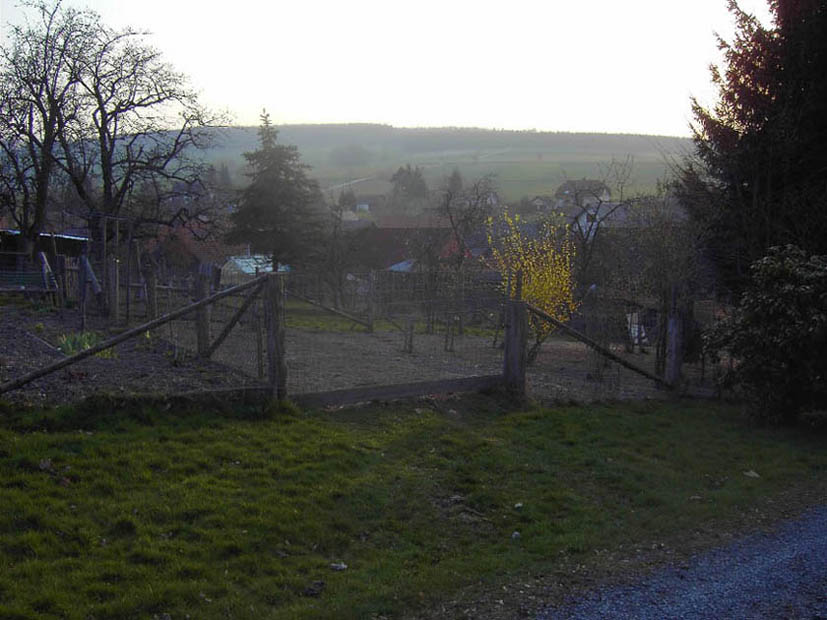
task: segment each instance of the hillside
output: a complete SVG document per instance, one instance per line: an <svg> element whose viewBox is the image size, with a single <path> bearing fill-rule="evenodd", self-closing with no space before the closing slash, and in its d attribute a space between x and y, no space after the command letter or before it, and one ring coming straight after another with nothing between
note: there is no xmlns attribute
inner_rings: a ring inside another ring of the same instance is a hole
<svg viewBox="0 0 827 620"><path fill-rule="evenodd" d="M279 138L283 143L296 145L322 187L335 194L340 185L359 179L353 189L359 194L385 193L390 189L389 176L401 165L409 163L423 167L428 184L434 188L456 166L467 180L493 173L504 200L515 201L524 196L552 193L566 178L600 177L599 165L617 158L633 157L635 163L631 191L651 191L658 180L667 176L667 159L687 151L691 146L690 139L661 136L492 130L471 128L403 128L374 124L332 124L328 125L286 125L279 127ZM243 153L257 148L256 127L235 127L221 130L220 145L210 151L208 157L216 164L225 163L239 184L243 183Z"/></svg>

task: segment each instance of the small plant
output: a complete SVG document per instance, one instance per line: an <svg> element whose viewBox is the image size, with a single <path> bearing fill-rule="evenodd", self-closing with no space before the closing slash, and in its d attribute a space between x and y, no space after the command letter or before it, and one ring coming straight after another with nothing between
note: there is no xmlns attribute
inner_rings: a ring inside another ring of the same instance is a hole
<svg viewBox="0 0 827 620"><path fill-rule="evenodd" d="M136 338L136 349L145 351L149 351L153 350L153 341L151 333L148 329L144 334Z"/></svg>
<svg viewBox="0 0 827 620"><path fill-rule="evenodd" d="M101 336L95 332L87 331L82 332L73 332L61 335L58 340L58 347L65 355L73 355L96 345L101 341ZM117 357L116 352L111 348L98 352L95 357L110 359Z"/></svg>
<svg viewBox="0 0 827 620"><path fill-rule="evenodd" d="M38 315L52 314L56 312L56 308L52 305L46 302L42 299L34 299L29 301L29 309L31 313Z"/></svg>
<svg viewBox="0 0 827 620"><path fill-rule="evenodd" d="M42 334L45 328L44 324L41 322L37 322L33 327L34 331L38 334Z"/></svg>

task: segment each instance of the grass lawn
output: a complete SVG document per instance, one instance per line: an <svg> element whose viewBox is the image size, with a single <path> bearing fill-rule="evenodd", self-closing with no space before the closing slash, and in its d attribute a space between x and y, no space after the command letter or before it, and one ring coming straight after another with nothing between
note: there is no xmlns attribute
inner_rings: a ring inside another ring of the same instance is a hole
<svg viewBox="0 0 827 620"><path fill-rule="evenodd" d="M291 409L175 410L142 406L112 410L105 400L56 412L22 412L0 407L0 614L1 618L147 618L168 613L173 618L364 618L393 617L430 606L473 582L493 583L553 568L560 554L586 558L617 543L669 539L710 520L720 521L785 488L824 476L827 466L824 438L798 431L755 428L742 421L735 407L709 402L643 403L580 407L507 409L499 399L477 396L453 400L437 399L328 412L302 412ZM753 469L760 478L743 475Z"/></svg>

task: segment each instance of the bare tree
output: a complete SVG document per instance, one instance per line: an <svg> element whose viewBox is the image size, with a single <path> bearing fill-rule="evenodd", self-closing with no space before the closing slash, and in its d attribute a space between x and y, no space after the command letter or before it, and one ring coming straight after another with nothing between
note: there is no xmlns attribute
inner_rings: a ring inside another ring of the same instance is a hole
<svg viewBox="0 0 827 620"><path fill-rule="evenodd" d="M57 169L56 154L61 127L77 118L80 106L79 87L79 59L87 40L85 35L95 18L91 12L60 8L59 3L50 5L40 1L28 5L36 10L36 22L10 27L10 45L0 47L0 188L0 207L9 214L22 233L25 251L31 253L35 241L45 225L51 185Z"/></svg>
<svg viewBox="0 0 827 620"><path fill-rule="evenodd" d="M451 176L447 178L438 192L438 209L440 214L449 221L452 233L453 251L447 260L456 272L460 272L465 265L470 251L468 243L471 236L482 231L487 218L490 215L495 194L495 185L492 174L486 175L475 181L469 186L464 187L459 171L455 169Z"/></svg>
<svg viewBox="0 0 827 620"><path fill-rule="evenodd" d="M99 241L99 217L127 215L140 222L168 225L189 221L210 207L201 180L207 168L192 152L208 146L215 133L206 130L226 120L206 111L185 77L165 62L160 52L144 42L146 33L130 28L116 30L103 23L97 13L63 7L60 1L35 0L26 4L37 15L37 23L11 28L11 44L0 52L0 132L2 139L3 204L31 239L43 227L50 183L57 172L69 179L83 206L82 216L90 222L94 241Z"/></svg>
<svg viewBox="0 0 827 620"><path fill-rule="evenodd" d="M324 254L322 259L323 277L333 295L333 305L337 308L344 308L344 293L347 280L348 266L347 258L348 240L344 225L343 216L349 201L349 196L343 191L336 201L332 195L328 196L328 210L324 235Z"/></svg>
<svg viewBox="0 0 827 620"><path fill-rule="evenodd" d="M585 284L596 253L603 230L620 209L629 209L630 201L626 191L634 170L634 159L630 154L621 160L613 158L608 162L599 166L601 180L584 182L572 181L574 194L572 198L576 209L571 222L571 230L577 246L576 279L580 284Z"/></svg>
<svg viewBox="0 0 827 620"><path fill-rule="evenodd" d="M91 221L100 215L115 216L130 209L134 191L140 190L140 199L133 204L138 210L129 214L142 221L168 225L187 220L200 212L204 204L195 199L204 194L201 178L207 169L201 161L190 156L193 150L208 147L212 134L203 130L222 120L207 114L184 76L164 61L161 53L144 42L145 33L133 29L115 30L96 20L90 25L89 42L79 59L79 90L82 96L81 114L72 119L63 119L59 135L63 155L58 161L86 206Z"/></svg>

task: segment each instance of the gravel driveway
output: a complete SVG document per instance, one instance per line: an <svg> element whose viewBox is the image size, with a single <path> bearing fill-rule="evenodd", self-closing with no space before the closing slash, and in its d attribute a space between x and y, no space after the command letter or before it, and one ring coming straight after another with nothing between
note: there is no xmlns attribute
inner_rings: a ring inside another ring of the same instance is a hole
<svg viewBox="0 0 827 620"><path fill-rule="evenodd" d="M596 589L582 598L567 605L549 608L537 616L537 620L614 618L653 619L710 619L727 618L750 619L777 618L814 620L827 618L827 506L821 506L792 521L788 521L771 533L748 536L732 544L695 556L685 565L662 569L638 583Z"/></svg>

